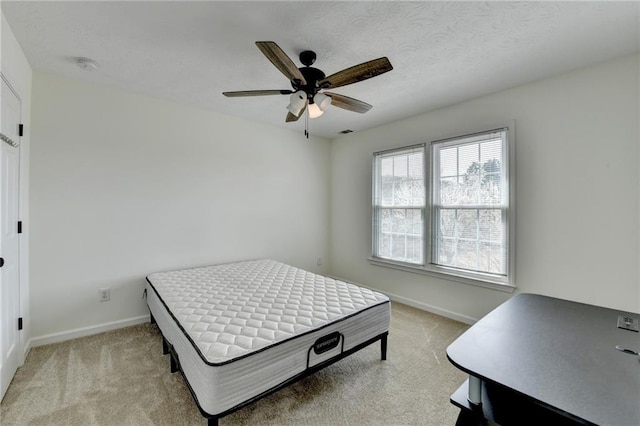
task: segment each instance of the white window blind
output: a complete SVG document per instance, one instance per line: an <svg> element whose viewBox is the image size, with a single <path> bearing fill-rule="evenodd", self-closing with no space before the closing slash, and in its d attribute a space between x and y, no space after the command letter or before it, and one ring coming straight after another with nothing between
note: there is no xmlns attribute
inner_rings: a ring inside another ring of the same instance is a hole
<svg viewBox="0 0 640 426"><path fill-rule="evenodd" d="M425 170L424 157L425 145L419 145L398 150L388 151L374 154L373 217L373 257L418 265L423 265L425 260L424 240L424 226L426 202L425 191Z"/></svg>
<svg viewBox="0 0 640 426"><path fill-rule="evenodd" d="M431 262L435 265L469 271L502 276L507 276L509 266L508 237L509 223L508 150L508 137L507 128L498 130L432 143L432 241Z"/></svg>

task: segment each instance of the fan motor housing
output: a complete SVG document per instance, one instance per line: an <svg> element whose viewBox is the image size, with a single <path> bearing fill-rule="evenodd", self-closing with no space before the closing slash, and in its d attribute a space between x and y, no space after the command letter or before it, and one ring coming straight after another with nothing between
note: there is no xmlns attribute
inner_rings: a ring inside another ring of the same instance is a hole
<svg viewBox="0 0 640 426"><path fill-rule="evenodd" d="M296 90L304 90L310 100L317 92L320 89L317 84L319 81L325 78L325 73L317 68L307 66L299 68L307 83L306 85L301 85L296 80L292 81L292 87Z"/></svg>

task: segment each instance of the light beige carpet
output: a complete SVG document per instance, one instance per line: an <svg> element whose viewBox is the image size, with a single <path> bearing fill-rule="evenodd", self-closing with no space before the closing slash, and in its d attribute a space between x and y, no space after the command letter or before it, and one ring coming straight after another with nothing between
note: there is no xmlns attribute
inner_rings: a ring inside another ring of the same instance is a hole
<svg viewBox="0 0 640 426"><path fill-rule="evenodd" d="M387 361L380 361L380 344L376 343L303 380L221 419L221 425L454 425L459 411L449 402L449 396L467 377L446 360L445 348L466 329L466 325L403 305L393 303ZM155 325L145 324L97 335L32 349L23 367L19 369L1 404L0 425L206 425L189 392L180 373L171 374L169 370L169 355L162 355L161 335Z"/></svg>

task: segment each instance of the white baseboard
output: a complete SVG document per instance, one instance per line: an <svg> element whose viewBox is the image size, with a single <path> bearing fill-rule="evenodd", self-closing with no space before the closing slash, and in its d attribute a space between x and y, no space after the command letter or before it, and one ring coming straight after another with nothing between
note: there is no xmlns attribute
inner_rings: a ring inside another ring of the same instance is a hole
<svg viewBox="0 0 640 426"><path fill-rule="evenodd" d="M441 316L448 318L467 324L471 325L478 321L478 319L437 307L394 294L385 293L391 300L410 306Z"/></svg>
<svg viewBox="0 0 640 426"><path fill-rule="evenodd" d="M471 325L478 321L478 319L465 315L437 307L402 296L373 288L338 277L332 275L332 278L343 281L352 283L356 285L380 292L388 296L393 301L400 303L444 317L448 318L467 324Z"/></svg>
<svg viewBox="0 0 640 426"><path fill-rule="evenodd" d="M49 344L56 343L81 337L97 334L108 331L145 323L150 321L150 315L144 315L142 316L111 322L98 325L80 328L62 332L50 334L32 338L27 342L25 354L31 348Z"/></svg>

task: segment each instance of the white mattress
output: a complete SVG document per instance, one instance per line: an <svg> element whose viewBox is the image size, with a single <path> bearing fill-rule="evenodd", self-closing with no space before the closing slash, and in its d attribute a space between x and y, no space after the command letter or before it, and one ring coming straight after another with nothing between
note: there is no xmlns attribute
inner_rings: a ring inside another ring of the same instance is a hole
<svg viewBox="0 0 640 426"><path fill-rule="evenodd" d="M147 303L163 335L177 353L181 367L201 410L212 416L220 414L273 388L302 373L308 368L333 358L388 331L390 320L390 300L383 294L351 284L322 276L272 260L256 260L152 274L147 277ZM317 340L334 332L342 333L341 342L334 348L318 355L311 349Z"/></svg>

